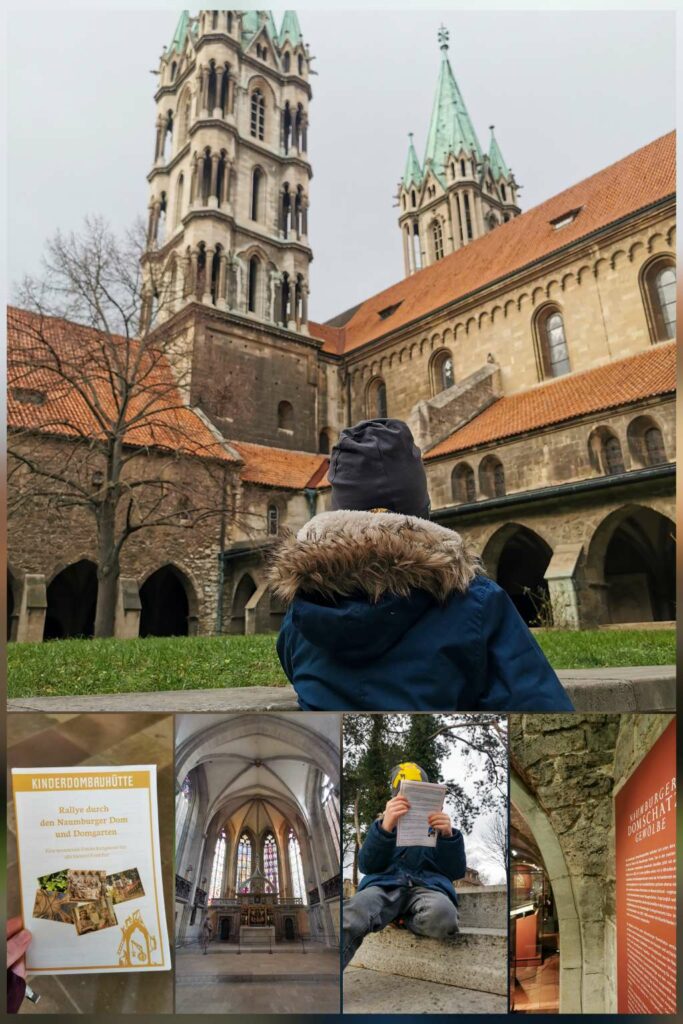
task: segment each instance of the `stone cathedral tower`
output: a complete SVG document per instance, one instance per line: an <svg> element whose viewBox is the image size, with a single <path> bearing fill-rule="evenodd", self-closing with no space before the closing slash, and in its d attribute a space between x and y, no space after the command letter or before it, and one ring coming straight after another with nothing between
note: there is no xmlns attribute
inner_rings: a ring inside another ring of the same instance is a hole
<svg viewBox="0 0 683 1024"><path fill-rule="evenodd" d="M198 16L182 13L172 40L160 59L156 96L156 135L153 166L148 176L150 191L147 248L143 260L145 300L143 317L164 331L182 332L191 344L192 368L187 400L200 407L228 437L288 447L315 449L315 395L310 386L310 349L318 346L308 335L308 273L312 254L308 242L308 193L312 171L307 155L310 53L303 41L296 12L286 12L279 30L270 11L200 11ZM274 409L254 409L253 395L276 394L281 398Z"/></svg>
<svg viewBox="0 0 683 1024"><path fill-rule="evenodd" d="M483 152L452 70L448 55L448 32L442 27L439 33L441 64L423 164L419 161L411 134L405 170L398 188L399 220L403 241L405 272L406 276L440 259L520 213L517 203L517 184L503 157L492 127L488 153Z"/></svg>

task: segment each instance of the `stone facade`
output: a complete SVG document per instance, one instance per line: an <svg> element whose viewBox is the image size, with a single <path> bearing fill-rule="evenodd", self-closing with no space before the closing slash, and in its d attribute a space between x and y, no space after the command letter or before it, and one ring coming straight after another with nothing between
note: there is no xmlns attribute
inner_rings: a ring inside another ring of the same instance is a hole
<svg viewBox="0 0 683 1024"><path fill-rule="evenodd" d="M545 869L550 880L559 921L560 947L560 1012L589 1013L616 1012L615 871L614 844L614 795L671 721L671 715L538 715L512 716L510 726L511 802L528 826L542 856Z"/></svg>

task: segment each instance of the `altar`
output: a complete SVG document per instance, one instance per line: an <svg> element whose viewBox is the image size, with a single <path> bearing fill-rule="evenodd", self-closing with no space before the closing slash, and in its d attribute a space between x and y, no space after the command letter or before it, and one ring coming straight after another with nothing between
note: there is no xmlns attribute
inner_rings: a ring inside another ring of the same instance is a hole
<svg viewBox="0 0 683 1024"><path fill-rule="evenodd" d="M240 946L253 948L268 949L275 944L276 938L274 926L270 925L254 926L246 926L242 925L240 928L239 939Z"/></svg>

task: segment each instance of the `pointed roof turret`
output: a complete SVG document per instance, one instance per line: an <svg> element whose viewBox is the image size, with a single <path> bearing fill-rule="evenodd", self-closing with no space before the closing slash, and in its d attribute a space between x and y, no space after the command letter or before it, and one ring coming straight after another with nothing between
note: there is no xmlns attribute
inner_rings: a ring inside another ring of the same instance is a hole
<svg viewBox="0 0 683 1024"><path fill-rule="evenodd" d="M184 45L190 23L190 14L188 10L184 10L181 14L172 40L168 49L169 52L174 51L181 51Z"/></svg>
<svg viewBox="0 0 683 1024"><path fill-rule="evenodd" d="M503 157L494 133L494 124L490 126L491 135L488 155L491 171L496 182L502 177L509 179L511 175L510 171Z"/></svg>
<svg viewBox="0 0 683 1024"><path fill-rule="evenodd" d="M403 178L403 185L408 189L412 183L418 186L422 183L422 173L416 151L413 142L413 133L410 131L409 136L410 141L405 170Z"/></svg>
<svg viewBox="0 0 683 1024"><path fill-rule="evenodd" d="M279 44L283 44L287 36L294 47L298 44L302 36L301 29L296 11L285 11L282 24L279 35Z"/></svg>
<svg viewBox="0 0 683 1024"><path fill-rule="evenodd" d="M278 42L278 35L274 19L271 11L259 11L251 9L243 12L242 23L242 35L245 40L254 36L260 29L262 24L265 23L272 40L276 43Z"/></svg>
<svg viewBox="0 0 683 1024"><path fill-rule="evenodd" d="M462 149L474 151L480 160L482 156L482 151L463 99L454 76L448 56L449 36L445 27L441 26L438 37L442 56L440 71L430 125L424 163L430 162L435 173L441 177L449 153L457 153Z"/></svg>

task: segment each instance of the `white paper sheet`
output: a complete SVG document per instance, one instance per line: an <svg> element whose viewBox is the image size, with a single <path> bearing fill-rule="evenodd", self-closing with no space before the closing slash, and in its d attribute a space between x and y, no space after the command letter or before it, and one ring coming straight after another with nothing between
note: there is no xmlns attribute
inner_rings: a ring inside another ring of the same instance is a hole
<svg viewBox="0 0 683 1024"><path fill-rule="evenodd" d="M27 955L27 971L57 974L134 971L163 971L171 968L160 860L157 800L156 765L12 769L12 778L17 829L23 920L34 937Z"/></svg>
<svg viewBox="0 0 683 1024"><path fill-rule="evenodd" d="M399 794L406 797L410 805L408 812L398 819L396 845L400 847L419 846L436 847L437 834L428 824L428 816L441 811L447 790L445 785L404 780L400 784Z"/></svg>

